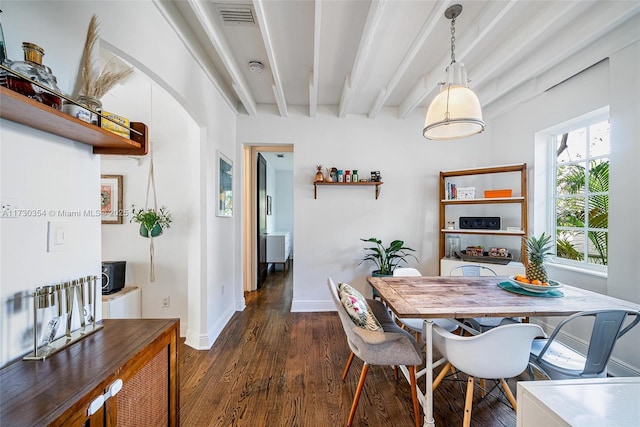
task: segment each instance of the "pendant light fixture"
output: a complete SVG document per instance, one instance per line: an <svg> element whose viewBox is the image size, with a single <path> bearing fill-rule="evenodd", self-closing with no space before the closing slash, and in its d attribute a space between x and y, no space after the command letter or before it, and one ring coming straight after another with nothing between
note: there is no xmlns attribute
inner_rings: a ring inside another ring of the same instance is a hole
<svg viewBox="0 0 640 427"><path fill-rule="evenodd" d="M479 101L474 92L468 88L468 83L466 69L462 63L457 63L455 59L455 22L462 10L462 5L456 4L449 7L445 12L445 17L451 20L451 62L447 69L447 82L442 84L441 90L428 107L423 134L425 138L433 140L449 140L467 137L484 131L485 126Z"/></svg>

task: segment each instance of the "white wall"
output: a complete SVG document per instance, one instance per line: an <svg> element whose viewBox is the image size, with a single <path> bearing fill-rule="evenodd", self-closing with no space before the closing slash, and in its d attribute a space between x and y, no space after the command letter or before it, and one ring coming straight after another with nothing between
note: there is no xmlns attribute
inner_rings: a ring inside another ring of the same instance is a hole
<svg viewBox="0 0 640 427"><path fill-rule="evenodd" d="M257 117L239 116L238 121L238 141L262 144L294 144L294 168L293 172L294 228L293 242L295 249L293 311L328 310L331 306L325 283L329 274L336 280L349 281L362 291L372 294L365 280L373 265L358 265L364 253L362 238L377 237L387 243L400 238L417 250L418 266L424 274L437 274L437 233L433 225L437 223L438 201L438 174L440 170L490 165L492 160L481 155L491 151L490 138L482 134L454 144L428 141L422 137L423 111L407 119L396 119L392 112L384 112L375 121L355 115L340 120L333 111L320 111L317 118L311 120L302 112L291 109L289 117L283 118L265 110ZM381 187L380 199L376 200L373 187L319 187L317 201L313 197L313 181L317 164L344 169L357 169L362 176L367 176L371 170L380 170L384 183Z"/></svg>
<svg viewBox="0 0 640 427"><path fill-rule="evenodd" d="M22 59L21 41L31 41L45 48L44 63L52 68L61 90L68 94L72 90L90 17L97 13L100 23L100 45L119 55L164 88L183 107L200 129L188 131L187 140L197 140L197 144L185 145L176 160L191 167L161 168L158 177L161 194L176 216L174 239L183 231L186 235L175 250L186 248L168 271L162 258L170 253L159 241L160 261L156 275L160 283L146 287L143 298L149 303L145 314L158 315L157 300L169 292L176 292L176 299L165 315L188 319L187 343L198 348L209 348L235 310L243 307L240 231L237 225L242 201L237 198L235 218L219 218L215 216L215 153L218 148L236 162L235 114L223 100L216 89L150 0L126 3L126 11L109 1L73 2L32 1L3 1L3 26L9 58ZM100 158L91 154L91 148L42 134L27 131L29 141L44 141L46 147L29 148L23 139L16 137L15 125L2 123L2 191L14 193L31 206L58 204L74 207L81 202L99 208ZM83 219L70 225L71 232L83 235L83 249L72 247L52 269L46 255L38 255L43 243L42 232L36 229L17 234L2 226L2 297L23 289L60 280L63 273L65 278L100 271L101 249L99 219ZM122 115L150 124L150 96L142 96L128 104ZM143 243L131 236L134 245L140 245L140 259L132 262L135 282L143 273ZM107 233L106 257L120 258L116 242L118 236ZM179 134L184 125L177 121L172 144L183 144ZM29 254L29 264L24 266L15 262L18 253ZM27 197L23 194L27 184L40 183ZM160 149L157 155L161 163L172 164ZM173 117L161 117L171 132ZM133 225L124 224L120 230L124 233ZM126 196L138 198L138 193L132 192ZM132 173L135 178L146 173ZM186 300L183 291L188 288Z"/></svg>
<svg viewBox="0 0 640 427"><path fill-rule="evenodd" d="M55 137L6 120L0 120L0 193L3 197L12 195L15 204L21 211L16 218L0 218L0 300L2 304L0 318L2 325L0 329L2 347L0 366L20 355L33 350L30 332L33 326L32 315L33 299L29 299L28 304L16 306L8 302L14 294L26 291L32 293L38 286L51 285L89 275L100 275L100 216L85 215L86 211L96 212L100 210L99 189L100 160L92 154L90 147L63 138ZM65 244L63 252L47 252L47 226L50 221L62 222L65 232Z"/></svg>
<svg viewBox="0 0 640 427"><path fill-rule="evenodd" d="M544 178L535 172L535 134L550 127L609 105L611 128L609 243L608 277L550 265L548 269L551 276L558 281L638 303L640 299L640 288L637 281L628 279L640 276L640 266L637 261L640 250L640 229L632 224L636 223L635 214L640 208L639 178L636 172L640 158L640 149L637 142L640 138L640 81L640 43L636 43L620 51L607 52L610 58L581 73L492 121L491 126L495 144L493 156L499 164L524 160L529 166L529 185L531 197L529 207L530 231L539 234L544 230L538 226L544 223L544 193L539 190L545 186ZM640 355L635 349L640 338L640 329L636 328L619 342L614 353L615 362L610 368L614 372L627 375L640 372ZM576 346L584 346L579 333L570 338ZM553 325L558 320L549 318L541 321Z"/></svg>
<svg viewBox="0 0 640 427"><path fill-rule="evenodd" d="M276 186L275 195L273 201L273 209L275 217L275 230L280 231L286 231L290 232L291 238L293 243L294 238L293 215L294 211L293 194L293 173L290 171L281 171L276 172L275 180ZM292 243L291 248L292 258L294 247Z"/></svg>
<svg viewBox="0 0 640 427"><path fill-rule="evenodd" d="M147 194L150 160L153 155L157 206L166 206L173 217L171 227L164 232L162 236L154 239L154 264L155 280L150 282L150 240L139 235L139 224L130 222L131 214L126 215L123 224L102 224L102 260L127 260L126 285L141 287L142 318L180 317L181 321L181 333L185 336L188 326L188 257L195 255L189 252L188 233L194 211L190 204L188 188L192 187L189 152L192 146L199 146L198 127L179 104L165 91L137 71L126 83L115 88L103 100L103 108L107 111L114 111L126 117L144 116L149 128L152 154L141 158L134 158L119 156L106 156L102 162L102 174L123 175L123 208L129 212L133 203L137 209L144 208L148 196L148 208L154 208L153 190ZM165 308L162 303L167 296L171 305Z"/></svg>

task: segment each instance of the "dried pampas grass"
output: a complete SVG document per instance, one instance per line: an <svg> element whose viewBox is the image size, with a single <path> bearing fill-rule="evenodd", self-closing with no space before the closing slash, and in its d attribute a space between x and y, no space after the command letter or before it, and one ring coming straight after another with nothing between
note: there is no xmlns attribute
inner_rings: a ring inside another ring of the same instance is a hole
<svg viewBox="0 0 640 427"><path fill-rule="evenodd" d="M82 82L80 91L84 95L100 99L117 84L125 80L133 71L133 67L123 70L115 70L113 64L108 63L100 73L96 75L93 65L92 55L98 36L98 30L99 26L97 16L93 15L89 24L81 61L81 74Z"/></svg>

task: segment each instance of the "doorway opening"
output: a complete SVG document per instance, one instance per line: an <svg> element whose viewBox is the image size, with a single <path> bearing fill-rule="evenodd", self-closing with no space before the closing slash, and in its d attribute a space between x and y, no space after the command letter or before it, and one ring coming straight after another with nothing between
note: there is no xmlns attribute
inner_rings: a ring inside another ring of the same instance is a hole
<svg viewBox="0 0 640 427"><path fill-rule="evenodd" d="M265 285L268 274L282 270L291 269L293 261L293 145L274 145L268 146L244 145L244 210L243 214L244 246L244 291L255 291Z"/></svg>

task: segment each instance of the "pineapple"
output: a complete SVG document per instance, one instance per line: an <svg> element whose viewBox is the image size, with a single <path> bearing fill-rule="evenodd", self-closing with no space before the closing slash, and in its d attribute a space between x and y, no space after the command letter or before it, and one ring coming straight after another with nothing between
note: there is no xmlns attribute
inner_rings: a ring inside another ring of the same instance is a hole
<svg viewBox="0 0 640 427"><path fill-rule="evenodd" d="M551 241L551 235L543 234L538 238L531 236L526 240L528 255L528 262L526 266L526 276L529 281L538 280L543 283L548 282L547 271L543 264L547 256L552 254L551 250L552 246Z"/></svg>

